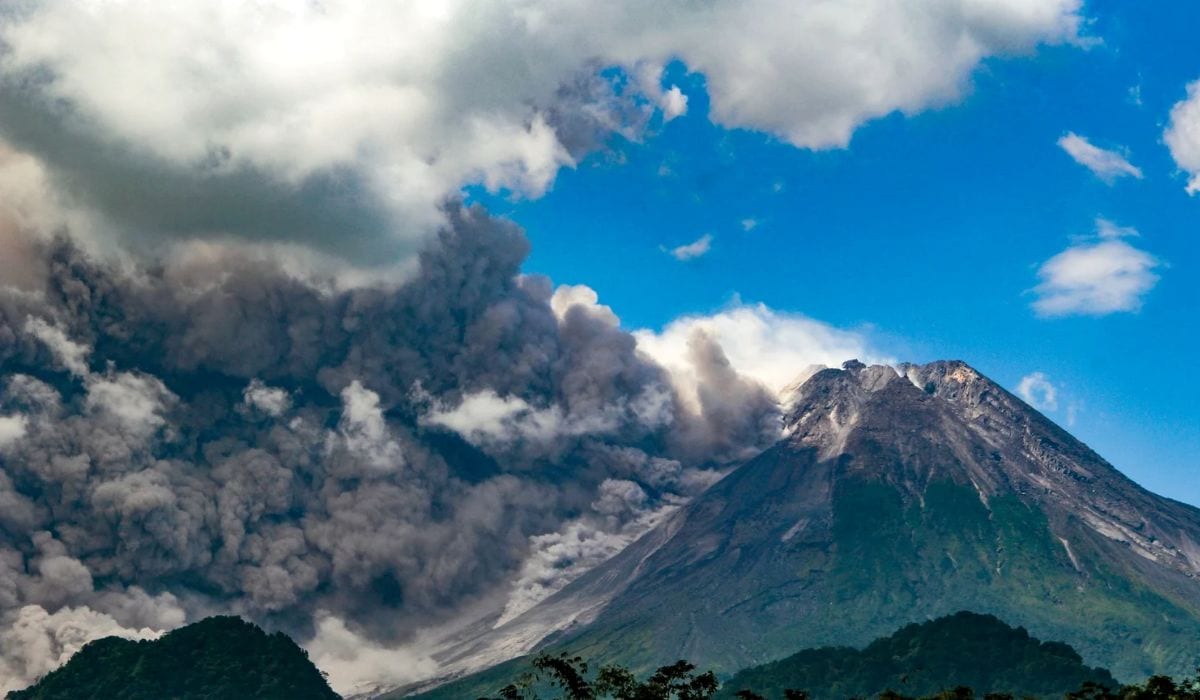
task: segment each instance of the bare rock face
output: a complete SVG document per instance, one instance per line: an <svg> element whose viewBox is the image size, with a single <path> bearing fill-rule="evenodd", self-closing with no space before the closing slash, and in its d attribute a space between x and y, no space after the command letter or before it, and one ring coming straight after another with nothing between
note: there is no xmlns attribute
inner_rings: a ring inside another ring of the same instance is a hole
<svg viewBox="0 0 1200 700"><path fill-rule="evenodd" d="M1151 494L1130 481L1096 454L1025 403L962 362L946 361L920 366L905 363L896 370L881 366L867 367L852 361L842 370L827 370L813 377L797 394L785 421L793 447L814 446L827 457L858 452L857 465L863 469L887 469L887 463L861 458L873 448L890 443L900 465L910 470L876 475L881 478L896 478L904 473L909 487L919 493L930 480L944 479L973 486L984 503L993 495L1018 494L1063 521L1075 519L1149 561L1192 578L1200 576L1200 550L1196 542L1196 509ZM855 439L855 450L848 450L847 439Z"/></svg>
<svg viewBox="0 0 1200 700"><path fill-rule="evenodd" d="M1200 510L1148 492L1028 405L961 361L871 368L854 361L815 373L789 394L782 441L734 471L637 543L528 612L526 621L586 608L573 625L542 644L645 670L680 658L728 672L786 656L800 649L829 645L861 646L899 627L964 610L992 614L1043 639L1062 640L1078 649L1088 664L1109 668L1122 681L1137 681L1152 673L1189 674L1200 660Z"/></svg>

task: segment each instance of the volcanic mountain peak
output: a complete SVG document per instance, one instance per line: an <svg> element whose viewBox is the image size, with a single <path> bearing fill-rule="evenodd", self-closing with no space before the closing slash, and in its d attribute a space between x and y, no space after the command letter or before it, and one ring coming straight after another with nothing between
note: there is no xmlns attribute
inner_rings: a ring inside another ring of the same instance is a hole
<svg viewBox="0 0 1200 700"><path fill-rule="evenodd" d="M791 393L784 419L785 438L737 469L651 534L546 602L548 607L597 588L607 592L591 621L567 636L576 646L648 666L679 654L727 668L759 662L784 649L823 644L863 643L892 625L967 608L993 613L1079 645L1091 658L1133 678L1148 671L1187 671L1194 661L1185 649L1200 633L1200 511L1143 490L1057 425L969 365L955 360L893 367L850 362L814 373ZM657 641L631 646L630 634Z"/></svg>
<svg viewBox="0 0 1200 700"><path fill-rule="evenodd" d="M815 448L819 461L840 461L851 473L870 473L886 481L903 485L904 490L919 498L928 482L940 479L974 487L985 501L990 494L1008 490L1009 479L993 457L1001 442L981 433L975 424L979 402L1004 391L962 362L943 362L926 365L868 366L852 359L841 368L820 370L794 392L784 418L787 449ZM988 444L981 450L979 437L984 437Z"/></svg>
<svg viewBox="0 0 1200 700"><path fill-rule="evenodd" d="M1056 530L1068 520L1083 522L1089 529L1128 548L1140 557L1193 578L1200 574L1200 547L1195 540L1196 510L1149 493L1117 471L1099 455L1005 389L962 361L937 361L923 365L869 366L852 359L840 369L823 369L794 391L784 421L789 449L816 448L819 461L840 460L846 473L876 478L897 485L919 499L928 484L939 479L974 487L983 502L998 494L1016 494L1045 508Z"/></svg>
<svg viewBox="0 0 1200 700"><path fill-rule="evenodd" d="M1080 649L1089 663L1106 666L1128 681L1156 672L1185 673L1193 669L1200 632L1200 511L1142 489L1057 425L972 367L958 361L882 366L852 361L813 373L790 393L781 441L736 469L635 543L519 617L462 649L514 639L530 640L551 627L559 631L546 644L647 670L681 657L726 671L763 662L798 648L866 643L895 627L966 609L994 614L1048 638L1063 639Z"/></svg>
<svg viewBox="0 0 1200 700"><path fill-rule="evenodd" d="M805 373L806 379L791 386L785 398L788 409L785 416L785 428L790 432L805 425L814 417L847 417L869 400L872 395L889 388L910 394L908 403L917 399L920 391L965 408L974 408L990 394L998 393L1016 400L996 384L962 361L937 361L922 365L903 363L895 367L884 365L866 365L856 359L844 362L841 369L827 368ZM880 403L896 402L898 396L892 393ZM907 386L892 387L894 383Z"/></svg>

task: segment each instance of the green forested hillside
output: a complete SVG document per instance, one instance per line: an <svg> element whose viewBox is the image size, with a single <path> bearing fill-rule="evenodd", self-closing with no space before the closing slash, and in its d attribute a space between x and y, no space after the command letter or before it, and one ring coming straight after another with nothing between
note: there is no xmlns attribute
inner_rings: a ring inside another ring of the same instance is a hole
<svg viewBox="0 0 1200 700"><path fill-rule="evenodd" d="M888 690L908 696L928 696L963 685L982 695L990 693L1059 698L1089 682L1111 688L1119 686L1107 670L1086 667L1077 653L1066 644L1034 640L1023 628L1013 628L992 616L962 612L932 621L904 627L891 636L877 640L864 649L828 648L805 650L781 660L739 672L723 684L717 698L734 698L737 691L748 689L770 698L783 698L785 689L805 690L813 698L871 697Z"/></svg>
<svg viewBox="0 0 1200 700"><path fill-rule="evenodd" d="M10 692L6 700L337 700L339 696L333 692L305 652L283 633L269 634L238 617L212 617L169 633L154 641L132 641L111 637L89 643L66 664L26 690Z"/></svg>

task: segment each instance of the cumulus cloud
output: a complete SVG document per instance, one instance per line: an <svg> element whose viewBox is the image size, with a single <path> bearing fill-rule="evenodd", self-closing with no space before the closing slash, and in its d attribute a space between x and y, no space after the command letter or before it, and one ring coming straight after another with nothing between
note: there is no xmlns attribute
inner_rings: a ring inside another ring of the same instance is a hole
<svg viewBox="0 0 1200 700"><path fill-rule="evenodd" d="M1085 137L1069 132L1057 141L1058 145L1078 163L1086 167L1102 180L1110 184L1122 177L1144 178L1142 170L1128 161L1126 157L1117 151L1104 149L1094 145Z"/></svg>
<svg viewBox="0 0 1200 700"><path fill-rule="evenodd" d="M1017 390L1022 399L1035 408L1042 410L1056 410L1058 406L1058 388L1041 372L1034 372L1023 377L1018 384ZM1072 411L1069 417L1073 417Z"/></svg>
<svg viewBox="0 0 1200 700"><path fill-rule="evenodd" d="M879 0L803 5L777 0L683 4L440 3L436 4L325 2L204 3L169 8L149 0L103 3L52 2L14 4L0 11L0 79L6 98L0 106L0 136L52 182L51 198L91 215L89 227L122 235L227 238L306 246L365 265L409 259L444 218L441 204L468 183L535 197L548 189L557 173L614 132L636 137L653 111L669 119L686 111L686 94L662 83L662 65L677 58L705 77L714 121L727 127L758 129L807 149L844 146L860 124L896 111L911 113L956 99L985 57L1026 53L1040 44L1077 40L1080 0L1014 4L1003 0L958 0L923 9ZM616 65L634 80L606 81L597 70Z"/></svg>
<svg viewBox="0 0 1200 700"><path fill-rule="evenodd" d="M678 86L673 86L664 93L660 99L660 103L663 113L663 118L667 121L686 114L688 105L688 97L682 92Z"/></svg>
<svg viewBox="0 0 1200 700"><path fill-rule="evenodd" d="M704 256L710 251L713 238L712 234L704 234L695 241L672 248L668 251L676 260L685 261L695 259Z"/></svg>
<svg viewBox="0 0 1200 700"><path fill-rule="evenodd" d="M1186 188L1189 194L1200 192L1200 79L1187 86L1187 97L1175 104L1171 110L1168 123L1162 138L1177 165L1189 178Z"/></svg>
<svg viewBox="0 0 1200 700"><path fill-rule="evenodd" d="M718 346L737 373L757 381L776 396L812 365L839 367L845 360L857 358L872 364L885 364L893 361L873 347L864 332L843 330L799 314L775 311L763 304L737 303L712 315L684 316L670 323L659 332L645 330L635 331L639 348L669 370L683 396L691 401L697 401L696 372L693 350L699 332Z"/></svg>
<svg viewBox="0 0 1200 700"><path fill-rule="evenodd" d="M1034 310L1042 317L1077 315L1100 316L1118 312L1132 312L1141 309L1145 297L1159 281L1158 269L1163 265L1155 256L1128 243L1124 238L1136 235L1136 230L1121 227L1100 219L1096 238L1081 241L1052 257L1040 266L1037 273L1041 282L1032 290L1038 297L1033 303Z"/></svg>

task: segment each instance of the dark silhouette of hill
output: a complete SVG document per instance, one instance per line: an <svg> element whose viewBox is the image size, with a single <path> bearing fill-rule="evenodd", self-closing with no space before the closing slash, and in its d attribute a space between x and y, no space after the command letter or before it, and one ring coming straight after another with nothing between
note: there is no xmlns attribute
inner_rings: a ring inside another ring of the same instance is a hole
<svg viewBox="0 0 1200 700"><path fill-rule="evenodd" d="M89 643L64 665L25 690L9 692L7 700L336 700L340 697L331 690L319 670L309 660L306 653L283 633L269 634L238 617L212 617L173 631L153 641L131 641L112 636Z"/></svg>
<svg viewBox="0 0 1200 700"><path fill-rule="evenodd" d="M909 625L861 649L830 647L802 651L778 661L742 670L724 683L716 699L735 698L738 690L750 690L772 700L784 698L786 689L805 690L813 700L876 696L889 690L906 696L926 697L959 687L971 687L977 695L994 694L1060 698L1090 682L1113 690L1120 685L1107 670L1088 667L1071 647L1059 642L1042 642L1030 636L1024 628L1013 628L993 616L961 612L929 622Z"/></svg>

